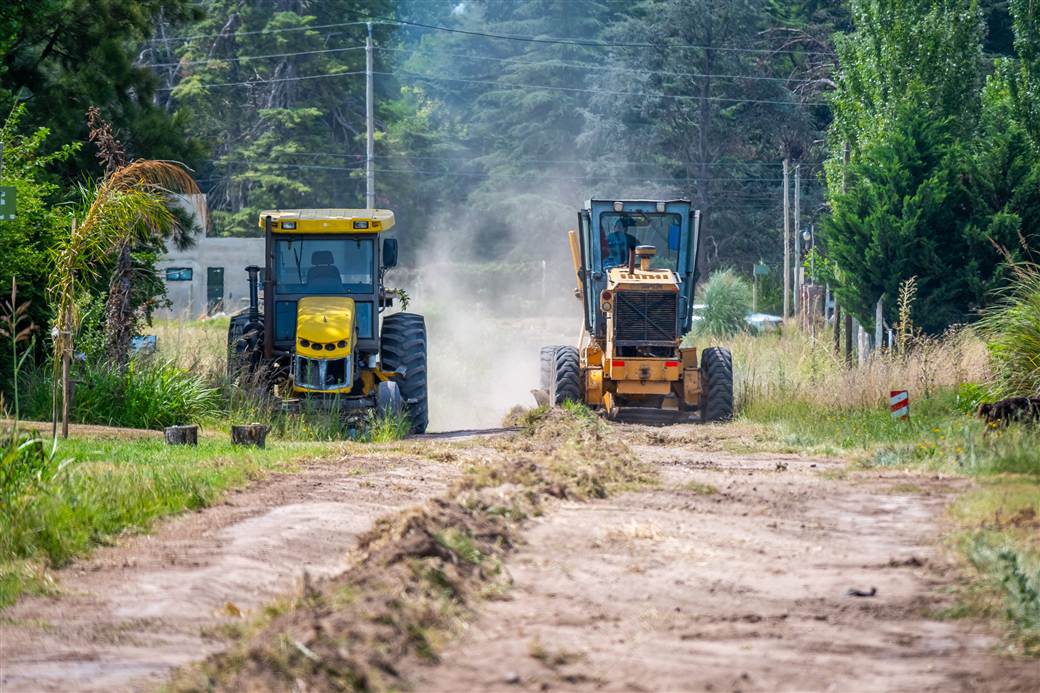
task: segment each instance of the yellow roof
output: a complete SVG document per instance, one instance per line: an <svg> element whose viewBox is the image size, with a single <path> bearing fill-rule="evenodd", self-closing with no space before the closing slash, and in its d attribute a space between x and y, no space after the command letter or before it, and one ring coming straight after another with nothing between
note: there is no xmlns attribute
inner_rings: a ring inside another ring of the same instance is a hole
<svg viewBox="0 0 1040 693"><path fill-rule="evenodd" d="M395 220L393 211L382 209L294 209L292 210L266 210L261 212L259 218L259 226L264 229L265 217L272 217L272 231L276 233L369 233L386 231L393 227Z"/></svg>

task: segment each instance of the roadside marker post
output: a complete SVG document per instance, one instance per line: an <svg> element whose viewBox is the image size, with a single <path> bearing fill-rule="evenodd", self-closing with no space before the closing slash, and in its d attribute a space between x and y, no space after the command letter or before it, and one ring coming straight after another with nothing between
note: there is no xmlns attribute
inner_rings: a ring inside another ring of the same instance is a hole
<svg viewBox="0 0 1040 693"><path fill-rule="evenodd" d="M891 416L896 419L909 420L909 399L907 390L892 390L890 393L890 406Z"/></svg>

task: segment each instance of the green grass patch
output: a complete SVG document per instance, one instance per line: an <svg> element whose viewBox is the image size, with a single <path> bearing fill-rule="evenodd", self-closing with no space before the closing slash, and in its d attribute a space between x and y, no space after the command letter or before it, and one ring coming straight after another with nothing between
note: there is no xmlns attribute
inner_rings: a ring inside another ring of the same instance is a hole
<svg viewBox="0 0 1040 693"><path fill-rule="evenodd" d="M297 460L339 453L341 449L326 444L274 442L265 449L238 447L227 442L202 439L197 447L167 446L162 440L72 440L60 442L55 457L64 464L56 476L23 491L16 502L0 506L0 608L13 602L23 590L38 591L44 587L42 567L60 567L99 544L109 543L122 533L146 531L157 518L213 504L227 489L242 485L273 470L291 469Z"/></svg>

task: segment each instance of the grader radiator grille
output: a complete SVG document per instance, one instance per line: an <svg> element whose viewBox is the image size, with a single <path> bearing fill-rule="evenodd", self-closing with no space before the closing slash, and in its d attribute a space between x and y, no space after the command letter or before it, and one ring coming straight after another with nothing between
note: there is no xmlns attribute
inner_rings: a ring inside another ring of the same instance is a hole
<svg viewBox="0 0 1040 693"><path fill-rule="evenodd" d="M620 345L634 345L638 344L657 345L671 345L677 338L677 293L662 291L622 291L616 293L615 310L615 341Z"/></svg>

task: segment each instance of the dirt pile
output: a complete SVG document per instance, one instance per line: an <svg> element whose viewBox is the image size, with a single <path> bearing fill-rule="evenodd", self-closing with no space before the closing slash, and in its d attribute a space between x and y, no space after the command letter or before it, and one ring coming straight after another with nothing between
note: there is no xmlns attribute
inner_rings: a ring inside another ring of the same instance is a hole
<svg viewBox="0 0 1040 693"><path fill-rule="evenodd" d="M380 520L359 542L349 570L338 578L307 584L301 593L252 627L237 645L176 677L173 690L375 690L402 685L398 666L409 656L435 660L443 638L472 613L473 602L504 589L509 583L501 568L501 559L517 545L523 520L541 514L545 503L553 499L580 499L604 497L612 491L648 482L653 476L599 419L585 413L552 412L532 413L527 429L494 443L495 455L469 468L447 493L419 507Z"/></svg>

